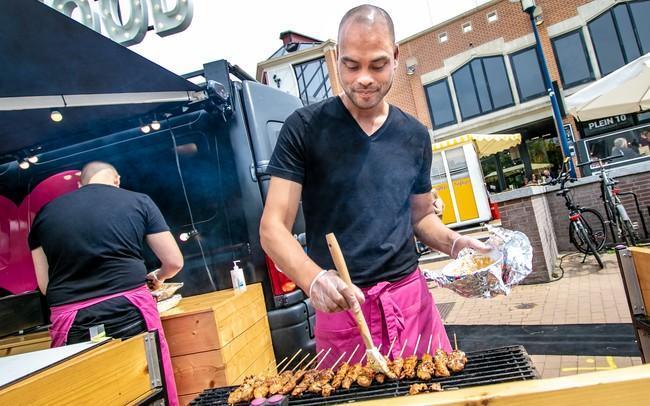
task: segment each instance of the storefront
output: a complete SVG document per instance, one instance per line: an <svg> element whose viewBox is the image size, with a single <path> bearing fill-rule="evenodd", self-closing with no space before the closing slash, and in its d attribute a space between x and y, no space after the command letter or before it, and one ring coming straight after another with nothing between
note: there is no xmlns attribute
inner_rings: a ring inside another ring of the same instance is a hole
<svg viewBox="0 0 650 406"><path fill-rule="evenodd" d="M590 159L603 158L614 155L620 155L620 158L613 159L608 166L612 167L626 165L650 159L650 110L641 113L631 114L622 114L584 122L579 122L580 130L583 138L577 142L579 162L585 162ZM591 168L585 167L583 171L584 176L592 174Z"/></svg>
<svg viewBox="0 0 650 406"><path fill-rule="evenodd" d="M547 176L556 176L562 164L562 153L559 140L552 119L548 118L519 127L510 129L503 132L510 133L520 133L523 141L518 145L492 155L483 157L481 163L485 179L485 183L490 193L495 193L518 188L528 185L542 183Z"/></svg>

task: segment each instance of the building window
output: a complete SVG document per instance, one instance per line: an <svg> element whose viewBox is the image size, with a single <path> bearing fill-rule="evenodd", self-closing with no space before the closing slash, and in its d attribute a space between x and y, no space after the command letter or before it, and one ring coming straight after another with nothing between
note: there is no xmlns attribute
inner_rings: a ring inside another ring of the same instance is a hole
<svg viewBox="0 0 650 406"><path fill-rule="evenodd" d="M577 30L552 39L553 50L558 66L563 87L568 88L594 80L595 78L592 67L581 30Z"/></svg>
<svg viewBox="0 0 650 406"><path fill-rule="evenodd" d="M545 95L546 91L540 67L540 63L534 47L533 47L511 54L510 59L520 100L520 102L524 102Z"/></svg>
<svg viewBox="0 0 650 406"><path fill-rule="evenodd" d="M462 25L462 32L464 33L468 33L472 31L472 26L471 22L467 22L463 24Z"/></svg>
<svg viewBox="0 0 650 406"><path fill-rule="evenodd" d="M445 32L438 34L438 39L440 43L444 43L448 41L448 34Z"/></svg>
<svg viewBox="0 0 650 406"><path fill-rule="evenodd" d="M434 129L441 128L456 123L456 117L447 79L445 79L426 85L425 89L432 125Z"/></svg>
<svg viewBox="0 0 650 406"><path fill-rule="evenodd" d="M498 19L498 15L496 10L487 14L487 21L490 23L496 22Z"/></svg>
<svg viewBox="0 0 650 406"><path fill-rule="evenodd" d="M650 17L650 0L643 0L618 4L587 24L594 47L601 72L604 76L637 58L641 55L650 52L650 30L648 22Z"/></svg>
<svg viewBox="0 0 650 406"><path fill-rule="evenodd" d="M305 106L322 100L332 95L328 71L326 66L325 57L295 65L294 68L299 90L299 96Z"/></svg>
<svg viewBox="0 0 650 406"><path fill-rule="evenodd" d="M452 74L456 95L460 109L461 115L464 120L510 106L514 104L503 56L476 58L465 65Z"/></svg>

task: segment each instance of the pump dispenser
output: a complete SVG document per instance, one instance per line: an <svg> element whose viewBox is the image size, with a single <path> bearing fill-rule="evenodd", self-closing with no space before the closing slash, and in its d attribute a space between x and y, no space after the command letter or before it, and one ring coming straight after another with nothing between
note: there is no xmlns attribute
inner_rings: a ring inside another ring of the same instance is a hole
<svg viewBox="0 0 650 406"><path fill-rule="evenodd" d="M247 289L243 271L243 269L239 267L239 260L235 260L237 261L233 261L233 269L230 271L233 289L236 292L243 292Z"/></svg>

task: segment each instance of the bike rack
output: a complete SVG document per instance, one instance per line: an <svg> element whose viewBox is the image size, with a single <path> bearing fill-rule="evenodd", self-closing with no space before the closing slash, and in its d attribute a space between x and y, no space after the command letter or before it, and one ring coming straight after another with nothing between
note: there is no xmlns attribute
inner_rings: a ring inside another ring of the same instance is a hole
<svg viewBox="0 0 650 406"><path fill-rule="evenodd" d="M619 192L619 196L632 195L634 198L635 203L638 214L641 221L644 233L646 239L650 238L642 210L641 209L637 195L633 192Z"/></svg>

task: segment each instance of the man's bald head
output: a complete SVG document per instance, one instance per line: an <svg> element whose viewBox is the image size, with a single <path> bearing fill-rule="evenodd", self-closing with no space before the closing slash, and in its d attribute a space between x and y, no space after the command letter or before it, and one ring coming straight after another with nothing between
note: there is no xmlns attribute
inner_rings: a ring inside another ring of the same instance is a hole
<svg viewBox="0 0 650 406"><path fill-rule="evenodd" d="M86 164L83 168L81 173L80 182L82 186L92 183L114 184L115 186L119 186L119 175L114 166L108 163L100 161L93 161ZM117 179L117 184L115 184L115 179Z"/></svg>
<svg viewBox="0 0 650 406"><path fill-rule="evenodd" d="M395 43L394 25L391 17L385 10L379 7L368 4L364 4L351 9L343 16L339 25L338 36L338 42L341 43L341 36L342 32L349 22L350 23L363 24L368 26L372 26L376 24L382 24L387 27L392 43Z"/></svg>

